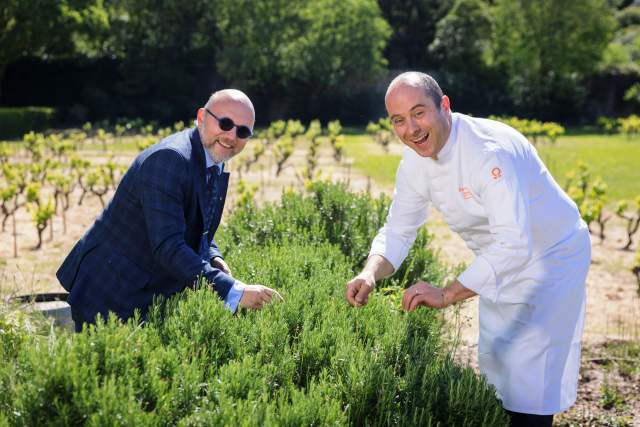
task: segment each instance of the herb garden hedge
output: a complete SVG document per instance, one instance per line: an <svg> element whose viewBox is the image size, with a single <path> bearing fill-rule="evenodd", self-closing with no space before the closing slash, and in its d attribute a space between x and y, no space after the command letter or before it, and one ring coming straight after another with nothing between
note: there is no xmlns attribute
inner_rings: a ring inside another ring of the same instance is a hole
<svg viewBox="0 0 640 427"><path fill-rule="evenodd" d="M259 209L249 206L237 209L220 235L219 242L237 278L278 288L286 300L260 311L227 312L215 294L202 285L169 300L155 303L142 327L134 319L123 325L113 318L79 334L58 330L33 332L30 318L3 310L0 323L0 425L121 425L125 426L268 425L427 425L492 426L507 425L507 419L491 387L469 369L454 364L440 338L444 327L434 310L422 309L406 314L392 297L378 292L364 309L349 308L344 300L344 285L365 259L370 241L383 220L389 200L373 200L367 195L352 195L341 186L314 183L308 196L285 193L280 204ZM445 269L425 246L429 236L421 231L419 247L411 251L408 261L412 269L400 272L405 281L420 277L435 280L441 279Z"/></svg>

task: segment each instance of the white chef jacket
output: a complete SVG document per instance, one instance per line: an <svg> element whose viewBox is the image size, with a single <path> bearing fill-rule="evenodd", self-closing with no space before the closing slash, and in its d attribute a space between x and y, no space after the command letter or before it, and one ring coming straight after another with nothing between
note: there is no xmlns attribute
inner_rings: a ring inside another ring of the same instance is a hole
<svg viewBox="0 0 640 427"><path fill-rule="evenodd" d="M440 211L452 230L458 233L477 257L457 279L465 286L480 295L479 367L489 382L494 385L505 408L516 412L545 415L564 411L575 402L580 356L580 342L584 320L586 275L590 262L591 248L589 234L575 204L560 188L539 158L535 149L520 133L500 122L453 113L451 134L436 159L421 157L407 146L397 172L395 192L386 223L373 241L370 255L382 255L397 269L406 257L416 237L418 228L425 223L430 202Z"/></svg>

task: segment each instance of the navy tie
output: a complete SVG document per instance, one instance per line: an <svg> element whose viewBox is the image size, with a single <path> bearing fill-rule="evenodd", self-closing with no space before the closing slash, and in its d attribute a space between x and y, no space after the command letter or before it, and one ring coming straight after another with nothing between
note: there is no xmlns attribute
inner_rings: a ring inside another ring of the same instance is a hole
<svg viewBox="0 0 640 427"><path fill-rule="evenodd" d="M206 189L207 209L205 215L205 219L206 219L204 231L208 231L210 226L213 219L214 210L215 204L215 189L217 178L219 175L219 167L216 165L207 168L206 181Z"/></svg>
<svg viewBox="0 0 640 427"><path fill-rule="evenodd" d="M219 175L219 167L215 165L208 168L206 172L205 193L206 202L205 219L203 231L203 236L201 246L201 255L203 259L208 259L209 248L208 235L213 219L215 212L216 191L217 178Z"/></svg>

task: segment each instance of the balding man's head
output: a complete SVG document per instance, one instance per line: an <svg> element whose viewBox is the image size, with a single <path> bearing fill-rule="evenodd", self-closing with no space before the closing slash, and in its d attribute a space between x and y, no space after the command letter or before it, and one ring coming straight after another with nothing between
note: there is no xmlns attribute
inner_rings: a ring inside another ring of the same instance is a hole
<svg viewBox="0 0 640 427"><path fill-rule="evenodd" d="M406 72L399 75L389 84L385 97L385 103L386 103L391 93L397 88L401 86L407 86L421 89L424 91L425 95L432 99L437 108L439 109L443 93L436 80L426 73L411 71L413 72Z"/></svg>
<svg viewBox="0 0 640 427"><path fill-rule="evenodd" d="M197 115L197 125L201 140L204 148L216 163L225 162L243 150L247 143L255 122L255 110L249 98L241 91L234 89L225 89L213 93L203 108L199 109ZM242 131L238 137L238 128ZM250 131L246 131L245 127Z"/></svg>
<svg viewBox="0 0 640 427"><path fill-rule="evenodd" d="M247 95L243 92L239 90L235 89L223 89L213 93L210 97L205 106L207 108L211 108L217 103L223 101L234 101L242 104L249 108L255 121L255 110L253 105L251 101Z"/></svg>
<svg viewBox="0 0 640 427"><path fill-rule="evenodd" d="M399 136L403 143L423 157L430 157L436 160L439 153L446 143L450 132L452 120L449 99L442 92L436 81L426 74L417 72L408 72L398 76L390 84L385 97L385 103L390 120L395 132Z"/></svg>

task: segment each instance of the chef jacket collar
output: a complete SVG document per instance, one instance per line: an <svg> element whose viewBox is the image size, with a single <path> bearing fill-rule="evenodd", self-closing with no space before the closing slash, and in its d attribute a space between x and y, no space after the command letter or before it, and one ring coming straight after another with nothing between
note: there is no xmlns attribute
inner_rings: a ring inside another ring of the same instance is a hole
<svg viewBox="0 0 640 427"><path fill-rule="evenodd" d="M439 162L446 162L452 157L453 153L453 146L455 145L457 138L457 129L459 120L456 113L451 113L452 121L450 133L448 138L445 144L440 151L437 156Z"/></svg>

